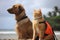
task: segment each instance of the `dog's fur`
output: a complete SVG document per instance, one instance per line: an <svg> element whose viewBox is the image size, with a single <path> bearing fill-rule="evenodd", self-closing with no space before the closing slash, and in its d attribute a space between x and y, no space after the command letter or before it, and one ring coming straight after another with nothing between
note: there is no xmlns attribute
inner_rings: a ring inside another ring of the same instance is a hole
<svg viewBox="0 0 60 40"><path fill-rule="evenodd" d="M43 39L45 30L46 30L46 24L44 23L40 23L45 21L43 17L42 18L42 14L41 10L34 10L33 17L34 15L33 26L33 40L35 40L35 39L38 35L40 39L41 40L54 40L50 38L53 36L49 35L45 38Z"/></svg>
<svg viewBox="0 0 60 40"><path fill-rule="evenodd" d="M34 15L33 26L33 31L34 29L33 34L33 38L34 40L37 36L39 32L39 35L40 39L44 36L45 24L43 23L39 24L39 22L43 22L44 20L44 18L42 16L41 10L34 10L33 17ZM42 18L37 18L37 17L41 17Z"/></svg>
<svg viewBox="0 0 60 40"><path fill-rule="evenodd" d="M26 15L25 10L21 4L17 4L13 5L13 7L8 9L7 11L11 14L15 14L15 18L17 22L16 25L16 31L18 35L18 39L31 39L33 36L32 23L28 17Z"/></svg>

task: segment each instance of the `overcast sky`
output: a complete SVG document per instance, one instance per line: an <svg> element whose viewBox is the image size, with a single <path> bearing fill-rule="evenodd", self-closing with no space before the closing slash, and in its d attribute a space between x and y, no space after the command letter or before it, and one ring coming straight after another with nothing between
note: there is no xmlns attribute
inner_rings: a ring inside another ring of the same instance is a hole
<svg viewBox="0 0 60 40"><path fill-rule="evenodd" d="M60 0L0 0L0 29L12 29L16 27L14 27L16 22L14 18L14 15L9 14L7 11L8 8L13 7L11 6L18 3L23 5L26 11L27 16L31 19L32 19L33 10L36 9L41 9L43 14L47 15L48 10L49 11L52 11L53 7L56 6L60 7Z"/></svg>

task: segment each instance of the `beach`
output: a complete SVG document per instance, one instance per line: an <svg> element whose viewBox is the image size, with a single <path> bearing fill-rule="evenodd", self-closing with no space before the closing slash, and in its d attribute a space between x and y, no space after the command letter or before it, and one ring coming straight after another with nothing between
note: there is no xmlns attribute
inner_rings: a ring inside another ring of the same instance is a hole
<svg viewBox="0 0 60 40"><path fill-rule="evenodd" d="M17 40L17 36L15 31L0 31L0 40ZM60 39L60 31L54 31L57 38L58 39Z"/></svg>

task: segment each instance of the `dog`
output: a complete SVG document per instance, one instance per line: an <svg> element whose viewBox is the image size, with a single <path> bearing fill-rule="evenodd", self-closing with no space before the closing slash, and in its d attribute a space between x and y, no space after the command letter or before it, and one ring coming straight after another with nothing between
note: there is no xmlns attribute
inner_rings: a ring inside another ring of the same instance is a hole
<svg viewBox="0 0 60 40"><path fill-rule="evenodd" d="M33 40L40 40L38 39L43 40L54 40L53 36L51 35L47 35L45 38L45 32L47 28L46 25L44 17L42 17L42 14L41 9L37 10L38 9L34 10L33 17L34 17L33 22Z"/></svg>
<svg viewBox="0 0 60 40"><path fill-rule="evenodd" d="M34 10L33 17L34 17L33 24L33 40L35 40L35 39L39 33L40 40L44 35L45 25L44 23L39 24L41 23L38 22L43 22L44 20L44 18L42 16L41 10Z"/></svg>
<svg viewBox="0 0 60 40"><path fill-rule="evenodd" d="M15 18L17 22L16 23L16 30L18 37L18 39L32 39L33 35L32 23L28 17L29 16L26 16L25 10L23 6L20 4L16 4L12 6L13 7L6 10L11 14L15 14Z"/></svg>

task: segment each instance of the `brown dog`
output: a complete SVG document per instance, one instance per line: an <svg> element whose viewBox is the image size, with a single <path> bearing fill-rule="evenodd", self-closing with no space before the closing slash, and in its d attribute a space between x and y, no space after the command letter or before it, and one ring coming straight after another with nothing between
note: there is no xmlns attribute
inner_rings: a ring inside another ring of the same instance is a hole
<svg viewBox="0 0 60 40"><path fill-rule="evenodd" d="M16 26L16 31L18 35L18 39L32 39L33 33L32 27L32 23L28 17L26 15L25 10L21 4L15 4L17 5L13 5L13 7L8 9L7 11L11 14L15 14L16 20L17 21Z"/></svg>
<svg viewBox="0 0 60 40"><path fill-rule="evenodd" d="M47 35L45 38L45 31L47 27L46 26L44 18L43 19L41 10L34 10L33 17L34 15L33 26L33 40L38 40L40 37L40 40L54 40L53 35ZM38 37L39 37L38 39L34 39Z"/></svg>
<svg viewBox="0 0 60 40"><path fill-rule="evenodd" d="M33 40L35 40L35 38L39 35L40 40L41 40L44 35L45 25L44 23L39 24L41 23L38 22L43 22L44 20L44 18L42 16L41 10L34 10L33 17L34 15L33 26L33 31L34 29L33 34Z"/></svg>

